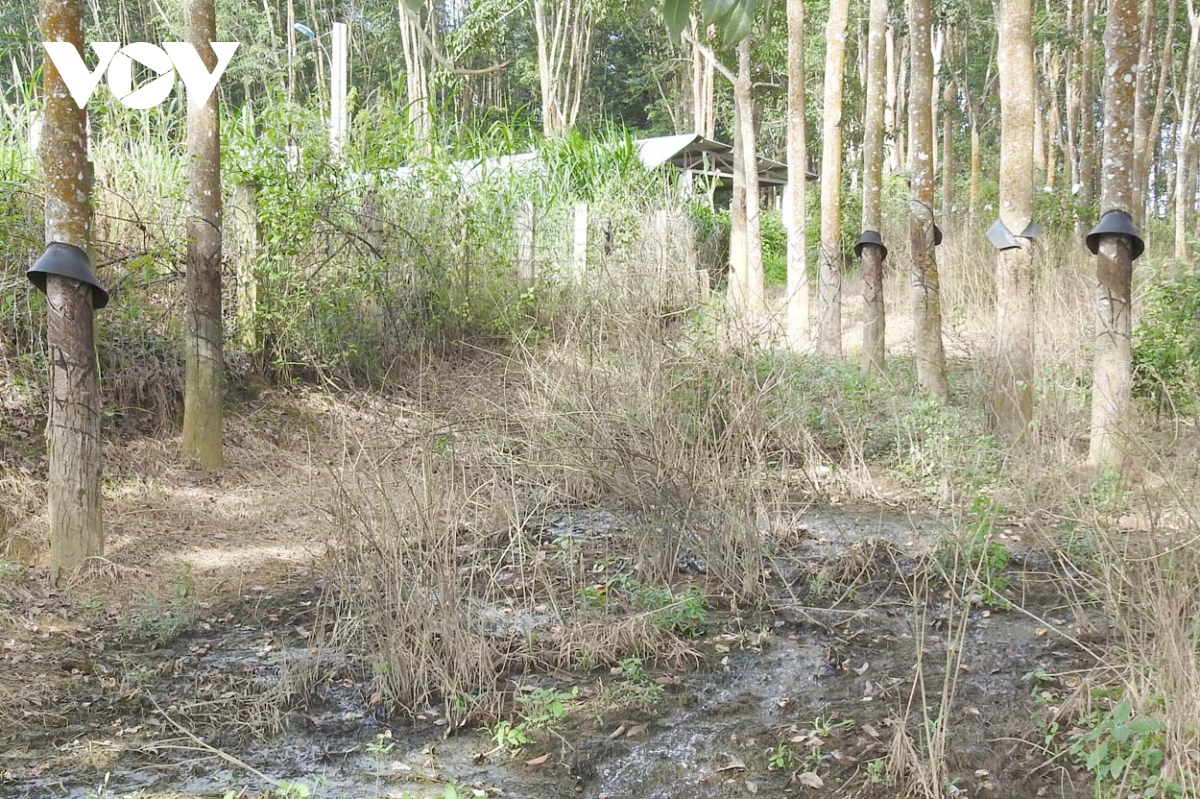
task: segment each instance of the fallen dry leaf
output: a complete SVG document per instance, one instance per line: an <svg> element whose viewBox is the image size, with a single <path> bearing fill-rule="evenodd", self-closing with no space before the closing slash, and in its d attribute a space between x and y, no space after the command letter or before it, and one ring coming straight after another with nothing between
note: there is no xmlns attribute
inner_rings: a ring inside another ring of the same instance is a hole
<svg viewBox="0 0 1200 799"><path fill-rule="evenodd" d="M731 756L728 764L717 769L717 772L721 772L737 770L746 770L746 765L741 759Z"/></svg>
<svg viewBox="0 0 1200 799"><path fill-rule="evenodd" d="M525 761L525 765L533 767L540 766L547 762L550 755L551 754L547 753L541 756Z"/></svg>
<svg viewBox="0 0 1200 799"><path fill-rule="evenodd" d="M615 739L619 738L626 733L626 727L623 725L621 725L609 735L609 739Z"/></svg>
<svg viewBox="0 0 1200 799"><path fill-rule="evenodd" d="M648 728L648 724L642 724L629 728L624 737L631 738L637 737L645 733Z"/></svg>
<svg viewBox="0 0 1200 799"><path fill-rule="evenodd" d="M805 786L816 789L822 788L824 784L822 778L814 772L809 771L799 774L797 778L800 783Z"/></svg>

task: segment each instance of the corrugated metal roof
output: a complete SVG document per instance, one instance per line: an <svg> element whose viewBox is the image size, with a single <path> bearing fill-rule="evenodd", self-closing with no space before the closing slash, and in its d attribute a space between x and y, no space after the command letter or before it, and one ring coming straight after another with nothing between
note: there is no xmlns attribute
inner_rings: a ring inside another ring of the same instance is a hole
<svg viewBox="0 0 1200 799"><path fill-rule="evenodd" d="M732 177L732 146L693 132L634 140L641 162L648 169L657 169L669 164L681 170L692 170L698 174L728 179ZM466 184L470 185L489 176L509 172L517 172L536 166L539 157L536 151L454 162L451 166ZM766 185L784 185L787 181L787 166L779 161L759 157L759 179ZM402 179L414 175L414 168L401 167L396 170L396 176ZM808 173L808 179L816 179L816 174Z"/></svg>

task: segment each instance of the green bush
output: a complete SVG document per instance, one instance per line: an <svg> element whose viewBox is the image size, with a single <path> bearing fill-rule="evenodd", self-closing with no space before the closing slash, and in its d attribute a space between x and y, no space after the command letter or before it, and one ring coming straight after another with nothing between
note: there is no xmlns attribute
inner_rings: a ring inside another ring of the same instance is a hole
<svg viewBox="0 0 1200 799"><path fill-rule="evenodd" d="M1159 409L1171 409L1180 413L1191 413L1200 410L1200 272L1192 271L1168 276L1149 285L1140 320L1133 330L1133 349L1135 393L1153 400Z"/></svg>

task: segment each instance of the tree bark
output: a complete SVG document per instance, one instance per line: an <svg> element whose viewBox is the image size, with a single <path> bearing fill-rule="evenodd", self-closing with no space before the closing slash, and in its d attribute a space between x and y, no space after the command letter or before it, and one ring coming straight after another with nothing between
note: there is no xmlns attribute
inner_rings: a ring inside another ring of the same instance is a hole
<svg viewBox="0 0 1200 799"><path fill-rule="evenodd" d="M909 139L909 169L911 180L909 232L914 308L914 345L918 383L937 397L944 399L949 396L941 324L939 277L934 252L934 176L932 160L933 136L931 105L932 89L931 15L930 0L910 0L909 43L911 57L910 90L908 99Z"/></svg>
<svg viewBox="0 0 1200 799"><path fill-rule="evenodd" d="M539 78L542 100L543 133L547 138L561 135L574 126L590 66L591 40L594 29L592 7L588 0L551 0L551 8L545 0L533 0L534 19L537 48Z"/></svg>
<svg viewBox="0 0 1200 799"><path fill-rule="evenodd" d="M886 77L886 99L884 121L888 145L887 160L890 171L897 173L903 170L904 163L898 142L902 118L899 114L899 69L898 62L899 58L895 29L889 24L885 33Z"/></svg>
<svg viewBox="0 0 1200 799"><path fill-rule="evenodd" d="M730 209L731 224L729 257L730 267L727 289L727 301L736 314L744 314L748 306L748 255L746 231L747 227L747 206L746 202L744 140L742 118L735 110L733 123L732 190Z"/></svg>
<svg viewBox="0 0 1200 799"><path fill-rule="evenodd" d="M950 233L953 226L953 194L954 162L953 158L954 110L956 98L955 83L953 79L947 79L943 92L942 131L942 156L941 161L942 183L942 198L941 225L944 232Z"/></svg>
<svg viewBox="0 0 1200 799"><path fill-rule="evenodd" d="M826 30L826 40L821 175L821 241L819 265L818 314L818 349L825 354L841 355L841 278L843 259L841 212L842 152L842 109L849 0L831 0Z"/></svg>
<svg viewBox="0 0 1200 799"><path fill-rule="evenodd" d="M1168 22L1165 30L1161 52L1166 62L1159 65L1158 85L1156 90L1154 108L1148 132L1154 137L1154 144L1147 156L1147 163L1154 165L1156 188L1161 176L1164 172L1165 150L1162 128L1162 119L1166 104L1166 92L1167 80L1172 70L1168 68L1177 16L1178 0L1168 0ZM1158 194L1157 189L1152 200L1157 201ZM1159 154L1158 159L1154 158L1155 153Z"/></svg>
<svg viewBox="0 0 1200 799"><path fill-rule="evenodd" d="M188 329L185 344L185 393L183 435L183 454L197 458L206 469L220 469L223 464L223 342L221 305L222 217L219 92L214 91L202 107L188 103L189 213L187 224L187 278ZM216 56L209 43L216 39L216 18L214 0L188 0L186 8L185 38L195 48L210 71L216 67Z"/></svg>
<svg viewBox="0 0 1200 799"><path fill-rule="evenodd" d="M1090 203L1095 197L1095 133L1096 129L1094 75L1095 49L1093 0L1082 0L1080 83L1079 118L1079 159L1080 199L1085 203Z"/></svg>
<svg viewBox="0 0 1200 799"><path fill-rule="evenodd" d="M1032 246L1022 234L1032 220L1035 164L1033 151L1035 110L1034 99L1035 78L1032 35L1032 12L1030 0L1000 0L997 23L1000 44L998 54L1002 124L1000 162L1000 220L1017 239L1019 246L998 252L996 269L997 317L994 405L993 412L998 427L1011 443L1025 438L1032 418L1034 402L1033 387L1034 366L1035 314Z"/></svg>
<svg viewBox="0 0 1200 799"><path fill-rule="evenodd" d="M1150 111L1150 80L1154 54L1157 3L1153 0L1143 0L1140 18L1140 42L1136 78L1134 127L1135 143L1134 147L1133 204L1131 211L1135 225L1140 228L1144 226L1146 206L1146 194L1149 177L1149 166L1153 148L1148 146Z"/></svg>
<svg viewBox="0 0 1200 799"><path fill-rule="evenodd" d="M864 124L862 230L881 232L881 193L884 140L883 116L886 88L886 46L887 0L870 0L867 55L866 103ZM883 249L873 244L865 244L861 251L863 278L864 317L863 336L864 367L869 372L883 374L886 359Z"/></svg>
<svg viewBox="0 0 1200 799"><path fill-rule="evenodd" d="M700 38L700 27L696 16L692 15L690 19L692 38L692 51L693 131L710 139L714 137L715 123L714 100L714 89L715 69L711 61L706 58L697 43Z"/></svg>
<svg viewBox="0 0 1200 799"><path fill-rule="evenodd" d="M1060 69L1060 53L1055 50L1047 53L1046 92L1049 104L1046 157L1045 186L1053 190L1057 184L1058 156L1061 149L1061 130L1062 124L1058 89ZM1051 48L1047 43L1047 51Z"/></svg>
<svg viewBox="0 0 1200 799"><path fill-rule="evenodd" d="M418 26L423 24L418 14L411 11L404 1L400 0L399 5L402 52L405 64L407 113L415 141L427 145L432 134L431 94L429 84L429 60L421 44Z"/></svg>
<svg viewBox="0 0 1200 799"><path fill-rule="evenodd" d="M50 578L61 585L86 558L103 555L101 476L101 419L94 344L92 287L68 278L51 275L47 277L48 341L51 380L46 431L49 466L48 503L50 526ZM90 240L92 167L88 159L86 112L77 107L52 60L44 59L45 116L40 152L45 180L45 233L47 242L62 242L86 251ZM41 0L38 20L43 41L69 41L83 54L84 31L82 3L77 0Z"/></svg>
<svg viewBox="0 0 1200 799"><path fill-rule="evenodd" d="M788 51L787 144L788 193L786 207L787 257L787 305L786 338L789 347L796 352L806 346L808 338L810 293L806 257L806 191L807 169L806 120L805 108L804 17L803 0L787 0Z"/></svg>
<svg viewBox="0 0 1200 799"><path fill-rule="evenodd" d="M757 156L757 141L754 116L751 64L751 43L748 35L738 45L738 70L734 87L735 103L739 117L746 198L746 290L747 313L756 328L763 318L765 296L761 224L761 200Z"/></svg>
<svg viewBox="0 0 1200 799"><path fill-rule="evenodd" d="M1196 125L1195 101L1197 74L1200 69L1200 15L1196 12L1194 0L1187 0L1190 32L1182 94L1183 102L1178 127L1180 134L1177 139L1176 160L1176 193L1174 211L1174 258L1187 261L1191 255L1188 225L1188 217L1194 197L1194 191L1188 191L1193 185L1191 157L1194 145L1192 141Z"/></svg>
<svg viewBox="0 0 1200 799"><path fill-rule="evenodd" d="M981 172L981 143L979 131L979 116L977 102L973 94L968 93L966 100L968 116L970 127L970 172L968 186L968 212L969 228L974 229L976 225L979 199Z"/></svg>
<svg viewBox="0 0 1200 799"><path fill-rule="evenodd" d="M1128 236L1106 235L1100 238L1097 261L1097 322L1094 361L1091 437L1089 459L1095 467L1119 469L1129 449L1128 422L1132 384L1131 324L1132 242ZM1112 210L1129 211L1132 203L1132 174L1134 167L1134 136L1130 123L1134 113L1135 73L1137 62L1137 0L1108 0L1108 12L1105 34L1105 118L1103 149L1104 165L1100 212Z"/></svg>

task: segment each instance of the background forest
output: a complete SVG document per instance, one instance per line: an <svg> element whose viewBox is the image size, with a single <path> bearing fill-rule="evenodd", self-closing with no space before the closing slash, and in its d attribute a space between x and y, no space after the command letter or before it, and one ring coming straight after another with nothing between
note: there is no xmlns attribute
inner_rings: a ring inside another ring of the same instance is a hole
<svg viewBox="0 0 1200 799"><path fill-rule="evenodd" d="M86 158L52 98L35 0L5 0L0 22L0 796L144 797L777 796L1200 797L1200 433L1200 146L1200 13L1190 0L972 0L664 1L41 0L81 12L87 41L189 41L215 10L215 39L241 43L205 116L179 90L150 111L128 109L102 83L87 108ZM68 149L95 171L73 196L89 223L80 244L109 297L82 346L94 396L77 430L62 420L63 362L64 311L25 275L60 232ZM641 139L692 132L733 145L727 176L646 167ZM348 25L347 131L331 136L335 23ZM1112 210L1128 211L1130 227L1104 228ZM786 187L759 181L775 167L788 172Z"/></svg>

